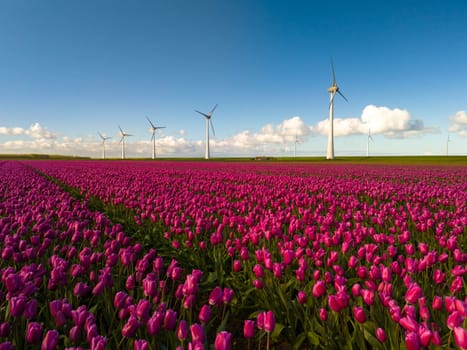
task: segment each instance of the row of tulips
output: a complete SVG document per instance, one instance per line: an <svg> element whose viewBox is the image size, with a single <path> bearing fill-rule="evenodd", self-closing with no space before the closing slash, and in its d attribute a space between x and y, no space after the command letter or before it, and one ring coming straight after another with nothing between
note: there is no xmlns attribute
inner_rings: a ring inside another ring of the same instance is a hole
<svg viewBox="0 0 467 350"><path fill-rule="evenodd" d="M217 343L245 345L243 338L261 346L261 341L286 342L297 348L353 345L359 348L410 348L449 346L466 347L466 265L467 188L465 168L438 168L298 165L280 164L165 162L29 162L32 167L83 191L89 200L94 196L104 200L106 210L124 205L129 231L133 232L132 242L140 242L138 254L151 255L151 247L164 247L163 261L175 256L162 281L160 270L153 267L156 257L150 256L143 264L130 254L118 254L124 267L134 271L119 288L111 287L113 292L123 288L130 301L117 305L119 319L126 321L121 331L125 338L137 338L144 324L156 324L155 329L172 330L175 318L182 325L175 337L185 346L183 319L192 326L190 348L206 342L206 334ZM159 294L151 295L134 293L135 285L149 285L150 279L159 282ZM214 290L233 295L223 306L205 301ZM133 311L147 304L144 300L153 302L154 315ZM197 325L204 327L202 341L196 334ZM263 321L266 314L273 321L266 328ZM194 322L193 310L197 310L199 323ZM164 327L160 316L156 317L157 312L164 313ZM237 324L244 322L243 335ZM151 346L156 348L161 341L154 341ZM214 324L221 325L214 332Z"/></svg>
<svg viewBox="0 0 467 350"><path fill-rule="evenodd" d="M234 296L233 290L216 286L210 290L210 285L202 284L203 271L180 266L177 260L160 256L155 249L147 249L123 231L121 225L113 223L100 213L91 211L84 202L75 199L61 188L28 166L17 162L0 162L0 256L0 349L144 349L230 349L235 342L222 321L222 313L227 312Z"/></svg>

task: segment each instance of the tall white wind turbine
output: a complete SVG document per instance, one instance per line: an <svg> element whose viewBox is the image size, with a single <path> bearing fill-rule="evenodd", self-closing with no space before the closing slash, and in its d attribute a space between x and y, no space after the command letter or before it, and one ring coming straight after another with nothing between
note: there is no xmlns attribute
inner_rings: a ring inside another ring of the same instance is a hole
<svg viewBox="0 0 467 350"><path fill-rule="evenodd" d="M368 129L367 144L366 156L369 157L370 141L370 139L373 143L374 142L373 137L372 139L370 128Z"/></svg>
<svg viewBox="0 0 467 350"><path fill-rule="evenodd" d="M340 91L338 86L337 86L334 69L332 59L331 62L331 66L332 70L333 82L332 86L327 89L330 94L329 117L329 126L328 141L327 156L326 158L330 160L334 159L334 130L333 126L334 108L333 109L334 103L334 97L337 92L344 100L348 102L344 95Z"/></svg>
<svg viewBox="0 0 467 350"><path fill-rule="evenodd" d="M106 155L105 142L106 140L111 138L112 137L108 137L103 135L99 132L98 133L99 135L102 140L103 150L102 158L105 159L106 159Z"/></svg>
<svg viewBox="0 0 467 350"><path fill-rule="evenodd" d="M296 151L297 143L301 143L300 142L298 138L297 134L295 134L294 147L294 159L296 156Z"/></svg>
<svg viewBox="0 0 467 350"><path fill-rule="evenodd" d="M195 110L196 112L205 117L206 123L206 138L205 155L205 159L209 159L210 158L209 139L209 123L211 126L214 137L215 133L211 118L214 111L217 107L217 103L212 110L208 113L204 113L197 110Z"/></svg>
<svg viewBox="0 0 467 350"><path fill-rule="evenodd" d="M449 146L450 140L450 136L448 133L446 144L446 156L449 156Z"/></svg>
<svg viewBox="0 0 467 350"><path fill-rule="evenodd" d="M122 159L125 159L125 137L129 136L133 136L133 135L123 131L119 125L119 128L121 137L120 142L122 146L122 155L121 153Z"/></svg>
<svg viewBox="0 0 467 350"><path fill-rule="evenodd" d="M151 131L152 135L151 140L153 144L152 157L153 161L156 157L156 147L155 136L156 130L166 128L163 126L155 126L152 122L148 117L146 117L151 126Z"/></svg>

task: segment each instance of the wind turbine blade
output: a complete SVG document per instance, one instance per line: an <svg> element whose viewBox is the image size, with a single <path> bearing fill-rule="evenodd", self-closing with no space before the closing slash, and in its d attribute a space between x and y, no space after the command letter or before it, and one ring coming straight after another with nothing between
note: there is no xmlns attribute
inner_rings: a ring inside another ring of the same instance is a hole
<svg viewBox="0 0 467 350"><path fill-rule="evenodd" d="M131 134L125 134L125 136L134 136Z"/></svg>
<svg viewBox="0 0 467 350"><path fill-rule="evenodd" d="M347 102L348 102L347 98L338 90L337 91L342 98Z"/></svg>
<svg viewBox="0 0 467 350"><path fill-rule="evenodd" d="M212 121L210 118L209 123L210 123L213 134L213 136L215 136L215 132Z"/></svg>
<svg viewBox="0 0 467 350"><path fill-rule="evenodd" d="M197 110L194 111L200 114L206 118L208 118L210 117L206 114Z"/></svg>
<svg viewBox="0 0 467 350"><path fill-rule="evenodd" d="M103 135L99 132L98 133L102 140L103 139L104 140L105 139Z"/></svg>
<svg viewBox="0 0 467 350"><path fill-rule="evenodd" d="M155 138L155 133L152 133L151 141L153 141Z"/></svg>
<svg viewBox="0 0 467 350"><path fill-rule="evenodd" d="M217 103L211 111L210 114L212 114L217 107L218 106Z"/></svg>
<svg viewBox="0 0 467 350"><path fill-rule="evenodd" d="M124 141L124 136L122 136L119 142L120 143L122 143L123 139Z"/></svg>
<svg viewBox="0 0 467 350"><path fill-rule="evenodd" d="M118 126L119 129L122 134L124 134L124 133L120 126Z"/></svg>
<svg viewBox="0 0 467 350"><path fill-rule="evenodd" d="M331 64L332 72L333 82L333 86L336 86L336 81L334 68L333 64L333 60L331 56Z"/></svg>
<svg viewBox="0 0 467 350"><path fill-rule="evenodd" d="M335 94L335 92L330 101L329 108L331 108L331 106L333 103L334 98Z"/></svg>
<svg viewBox="0 0 467 350"><path fill-rule="evenodd" d="M155 129L156 128L149 118L146 116L146 118L150 124L153 129Z"/></svg>
<svg viewBox="0 0 467 350"><path fill-rule="evenodd" d="M162 129L167 127L164 126L160 126L158 127L154 128L156 129Z"/></svg>

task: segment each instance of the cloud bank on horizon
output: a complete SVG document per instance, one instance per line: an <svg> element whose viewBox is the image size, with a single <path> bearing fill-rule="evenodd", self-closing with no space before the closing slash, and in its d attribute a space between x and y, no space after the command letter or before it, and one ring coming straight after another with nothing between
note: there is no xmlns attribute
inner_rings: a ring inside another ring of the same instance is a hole
<svg viewBox="0 0 467 350"><path fill-rule="evenodd" d="M211 148L218 155L245 155L257 152L262 147L268 146L268 150L275 152L290 150L290 145L296 142L303 143L316 136L327 136L329 124L328 118L319 121L314 125L307 125L300 116L295 116L275 125L271 124L264 125L258 132L245 130L221 140L215 138L211 139ZM396 108L392 109L384 106L367 105L363 110L360 117L342 118L334 118L334 133L336 137L344 137L354 135L366 135L370 129L372 135L381 135L390 139L405 139L411 137L440 132L437 127L426 127L422 119L413 119L408 110ZM101 140L92 136L73 138L63 137L59 138L57 132L50 131L36 122L26 129L19 127L0 127L0 135L15 137L27 136L29 139L8 140L1 144L2 153L50 153L99 157L102 150ZM196 156L203 153L204 140L196 140L192 141L185 139L185 130L178 130L178 136L166 135L161 131L157 137L157 151L160 156ZM459 111L449 118L451 124L449 131L463 137L467 137L467 111ZM150 148L150 141L133 141L129 140L126 144L128 155L144 157ZM118 158L120 150L120 146L117 140L110 140L106 143L109 156Z"/></svg>
<svg viewBox="0 0 467 350"><path fill-rule="evenodd" d="M465 111L459 111L454 115L449 118L452 123L448 130L451 132L455 133L462 137L467 137L467 112Z"/></svg>

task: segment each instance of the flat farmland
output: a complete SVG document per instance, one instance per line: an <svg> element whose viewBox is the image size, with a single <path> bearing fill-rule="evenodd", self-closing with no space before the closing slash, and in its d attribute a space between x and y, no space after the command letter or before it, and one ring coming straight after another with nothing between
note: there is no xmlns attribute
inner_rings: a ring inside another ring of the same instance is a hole
<svg viewBox="0 0 467 350"><path fill-rule="evenodd" d="M0 349L268 349L429 349L467 348L467 316L467 169L462 159L436 163L425 158L421 161L378 160L322 162L180 161L0 160L0 338Z"/></svg>

